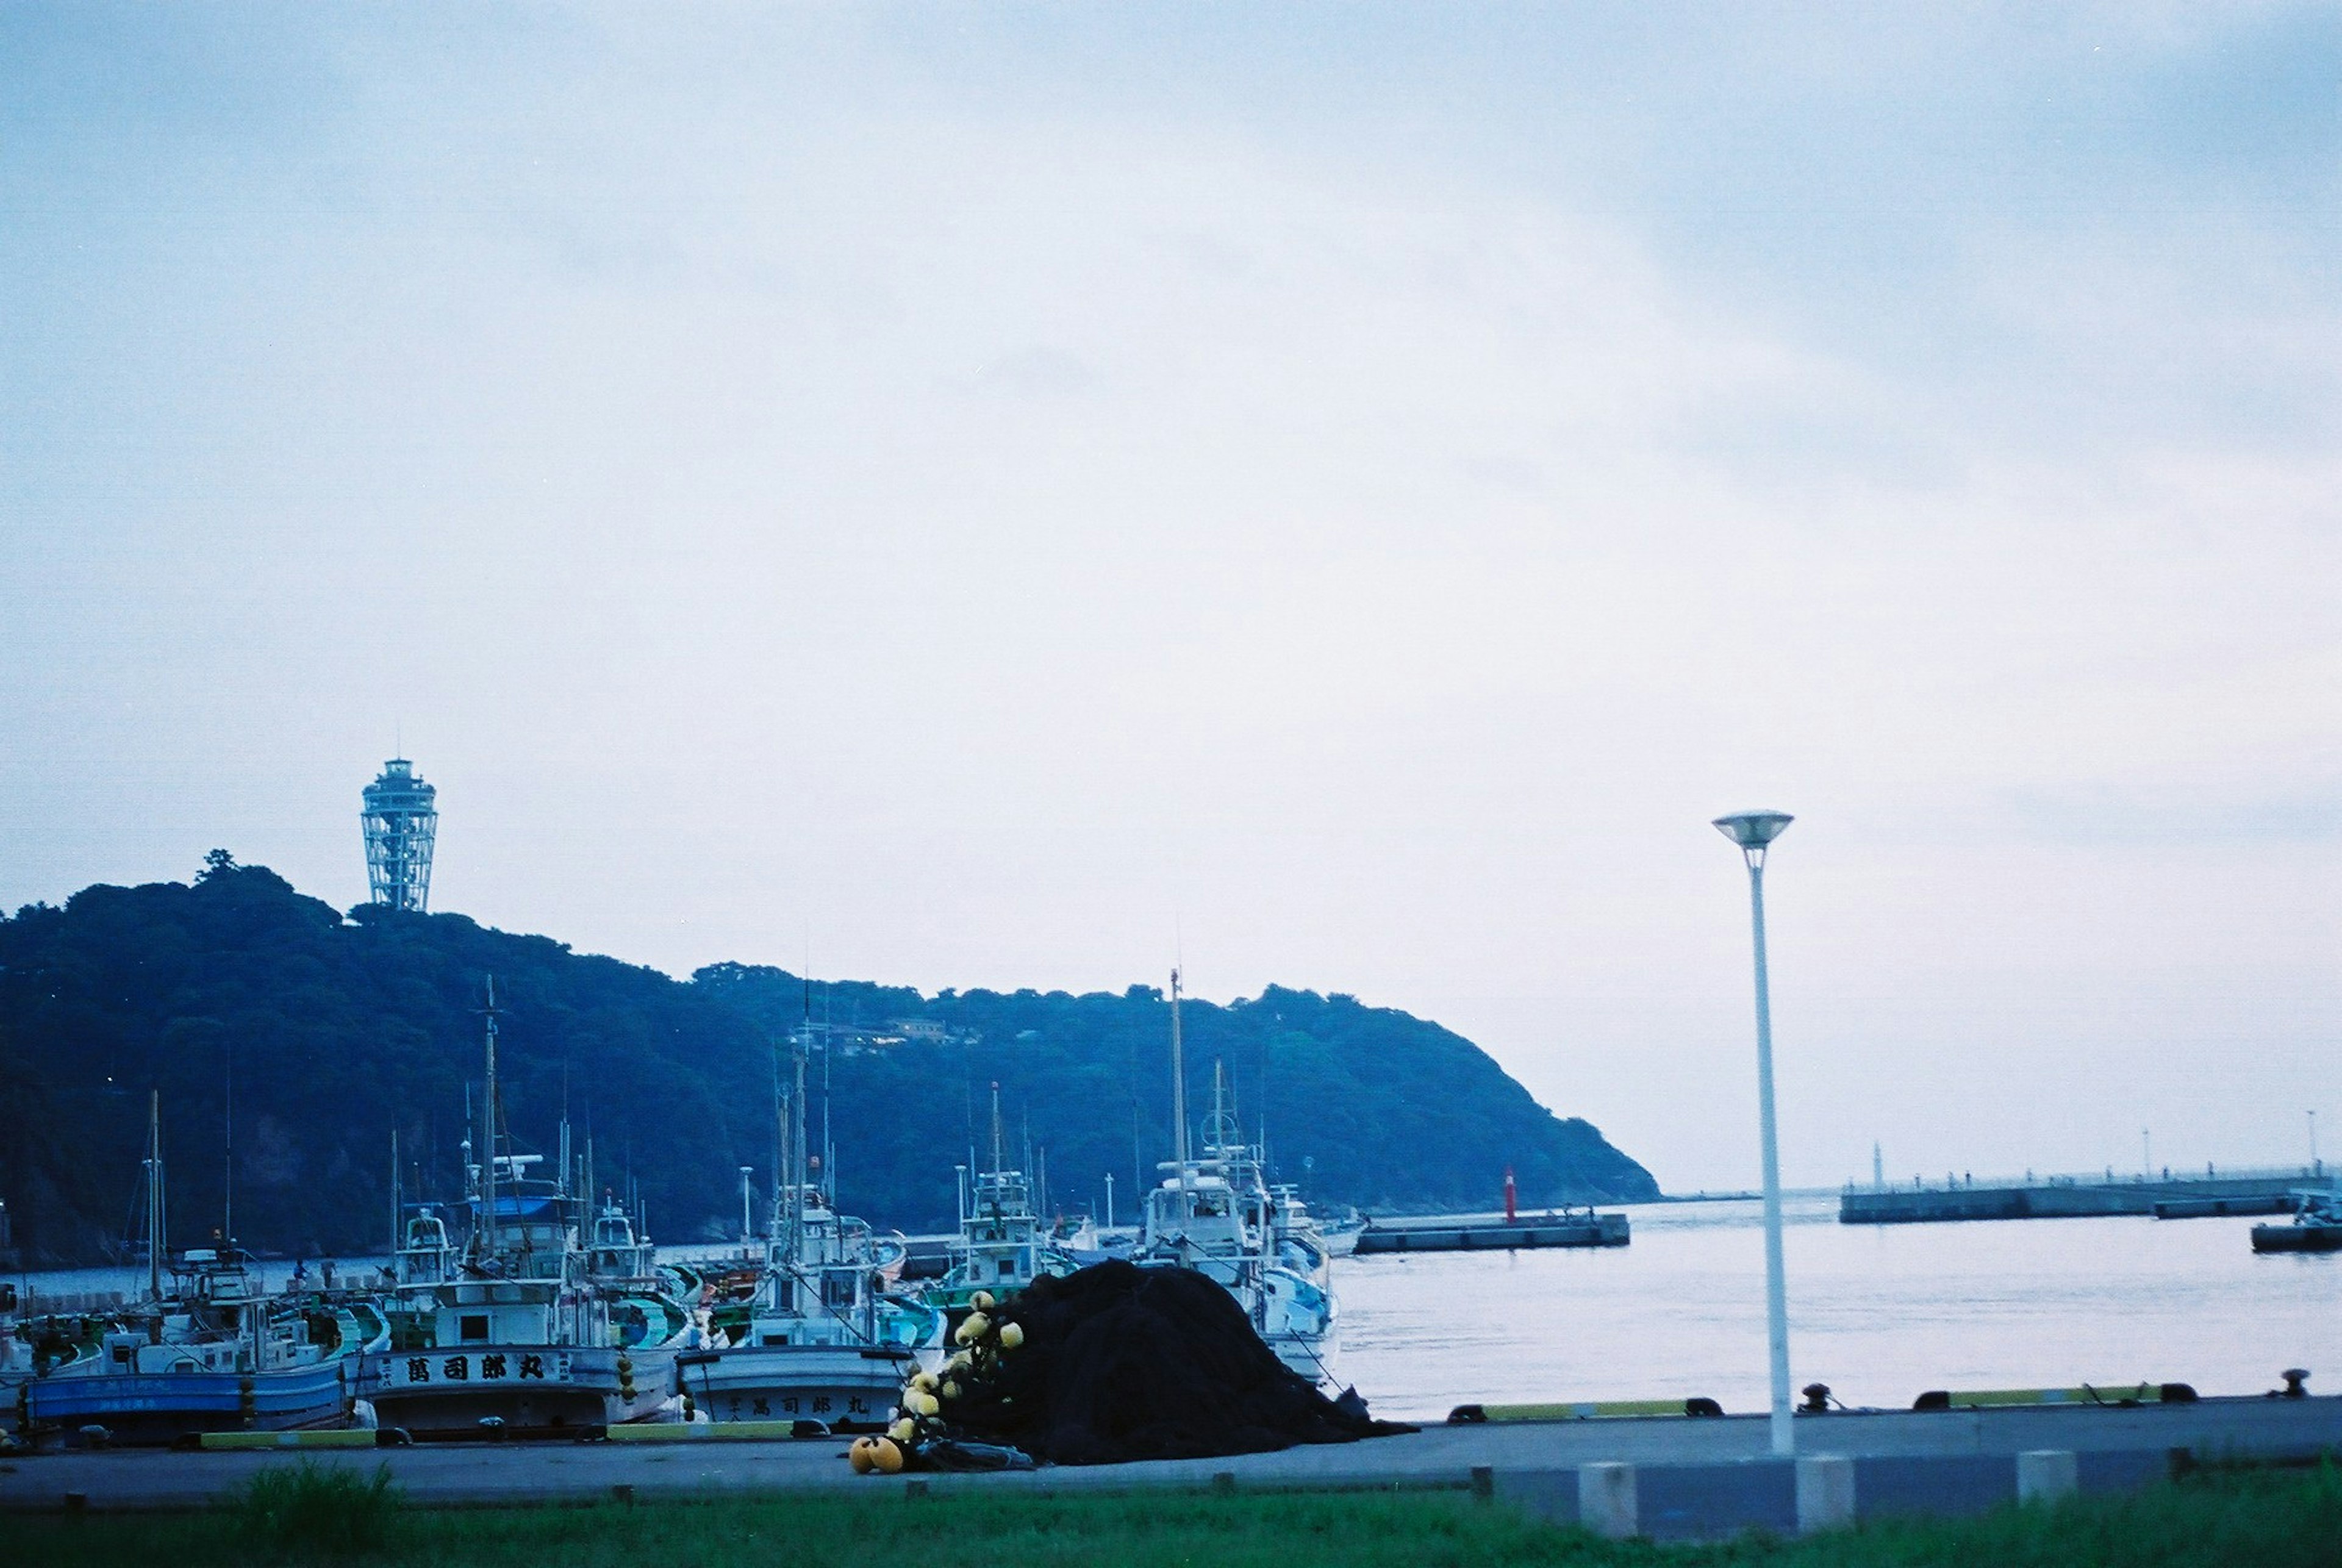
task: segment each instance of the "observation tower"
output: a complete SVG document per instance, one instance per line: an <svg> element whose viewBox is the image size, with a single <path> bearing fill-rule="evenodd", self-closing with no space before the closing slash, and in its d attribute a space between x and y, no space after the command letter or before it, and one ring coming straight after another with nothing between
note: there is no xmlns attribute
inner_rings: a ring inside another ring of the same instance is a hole
<svg viewBox="0 0 2342 1568"><path fill-rule="evenodd" d="M381 774L365 790L361 814L372 904L418 913L426 911L437 815L435 787L415 774L409 759L388 759Z"/></svg>

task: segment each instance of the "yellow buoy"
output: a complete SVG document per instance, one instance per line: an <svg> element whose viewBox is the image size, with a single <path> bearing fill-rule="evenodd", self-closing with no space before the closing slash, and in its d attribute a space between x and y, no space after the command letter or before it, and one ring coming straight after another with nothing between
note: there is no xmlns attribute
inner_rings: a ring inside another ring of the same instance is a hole
<svg viewBox="0 0 2342 1568"><path fill-rule="evenodd" d="M938 1392L942 1399L948 1401L959 1399L961 1392L960 1386L956 1380L946 1380L942 1383Z"/></svg>
<svg viewBox="0 0 2342 1568"><path fill-rule="evenodd" d="M960 1373L966 1371L974 1364L974 1357L969 1352L962 1351L955 1353L946 1364L947 1373Z"/></svg>
<svg viewBox="0 0 2342 1568"><path fill-rule="evenodd" d="M905 1466L905 1455L901 1447L888 1438L879 1437L865 1440L874 1444L873 1458L875 1467L879 1473L890 1474L899 1473Z"/></svg>
<svg viewBox="0 0 2342 1568"><path fill-rule="evenodd" d="M908 1417L895 1422L887 1430L886 1435L898 1443L908 1443L916 1438L917 1432L916 1423Z"/></svg>
<svg viewBox="0 0 2342 1568"><path fill-rule="evenodd" d="M1020 1346L1024 1341L1024 1332L1020 1324L1012 1322L1003 1325L999 1333L999 1343L1004 1350L1012 1350Z"/></svg>
<svg viewBox="0 0 2342 1568"><path fill-rule="evenodd" d="M939 1386L939 1380L934 1373L922 1371L912 1379L910 1386L922 1391L932 1392Z"/></svg>
<svg viewBox="0 0 2342 1568"><path fill-rule="evenodd" d="M979 1290L971 1297L971 1304L980 1312L988 1311L996 1305L996 1299L989 1292Z"/></svg>
<svg viewBox="0 0 2342 1568"><path fill-rule="evenodd" d="M878 1439L866 1436L856 1440L848 1449L849 1466L857 1473L870 1473L876 1465Z"/></svg>
<svg viewBox="0 0 2342 1568"><path fill-rule="evenodd" d="M940 1403L935 1395L922 1391L914 1391L905 1400L906 1406L914 1415L932 1417L940 1413Z"/></svg>

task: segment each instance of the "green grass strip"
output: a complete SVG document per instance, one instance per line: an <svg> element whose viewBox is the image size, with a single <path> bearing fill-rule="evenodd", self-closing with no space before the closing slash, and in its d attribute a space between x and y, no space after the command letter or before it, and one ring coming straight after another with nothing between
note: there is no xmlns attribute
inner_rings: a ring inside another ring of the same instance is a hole
<svg viewBox="0 0 2342 1568"><path fill-rule="evenodd" d="M177 1568L335 1561L404 1568L745 1568L748 1565L918 1564L922 1568L1039 1568L1107 1563L1141 1568L1364 1568L1498 1564L1765 1564L1788 1568L2189 1568L2232 1563L2257 1568L2332 1568L2342 1560L2342 1472L2330 1465L2306 1471L2218 1470L2131 1493L2072 1499L2056 1507L2006 1507L1969 1520L1896 1520L1801 1542L1751 1533L1726 1543L1671 1546L1611 1542L1537 1523L1507 1506L1454 1493L1122 1493L777 1496L522 1508L442 1510L405 1507L383 1477L305 1465L269 1470L233 1503L208 1513L175 1515L15 1516L1 1529L10 1561L56 1568L128 1563Z"/></svg>

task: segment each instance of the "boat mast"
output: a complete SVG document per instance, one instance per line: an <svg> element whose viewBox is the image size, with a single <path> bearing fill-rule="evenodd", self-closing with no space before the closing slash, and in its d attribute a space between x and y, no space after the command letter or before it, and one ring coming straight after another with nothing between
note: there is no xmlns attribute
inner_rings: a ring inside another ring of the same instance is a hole
<svg viewBox="0 0 2342 1568"><path fill-rule="evenodd" d="M791 1193L791 1219L788 1253L793 1263L797 1259L802 1246L807 1154L805 1109L806 1104L806 1055L803 1048L795 1053L795 1086L792 1103Z"/></svg>
<svg viewBox="0 0 2342 1568"><path fill-rule="evenodd" d="M999 1098L999 1084L993 1080L990 1085L991 1172L996 1177L1003 1172L1005 1157L1003 1151L1004 1135Z"/></svg>
<svg viewBox="0 0 2342 1568"><path fill-rule="evenodd" d="M150 1091L150 1124L146 1170L146 1211L149 1300L159 1302L163 1295L162 1283L163 1257L166 1249L164 1175L160 1139L159 1090Z"/></svg>
<svg viewBox="0 0 2342 1568"><path fill-rule="evenodd" d="M788 1139L788 1114L783 1088L780 1040L776 1035L772 1043L771 1062L771 1084L772 1104L775 1120L771 1170L771 1199L766 1233L768 1241L778 1238L782 1228L783 1185L786 1179Z"/></svg>
<svg viewBox="0 0 2342 1568"><path fill-rule="evenodd" d="M402 1243L401 1223L400 1150L398 1130L394 1126L391 1134L391 1180L390 1184L392 1226L390 1246L395 1260Z"/></svg>
<svg viewBox="0 0 2342 1568"><path fill-rule="evenodd" d="M497 1033L497 1014L492 974L486 979L484 1038L485 1042L483 1203L480 1224L482 1236L481 1261L485 1263L495 1250L495 1189L496 1185L497 1091L495 1046Z"/></svg>
<svg viewBox="0 0 2342 1568"><path fill-rule="evenodd" d="M224 1134L223 1242L227 1248L234 1246L233 1210L233 1045L231 1041L225 1051L224 1101Z"/></svg>
<svg viewBox="0 0 2342 1568"><path fill-rule="evenodd" d="M1171 1044L1173 1073L1174 1147L1180 1187L1183 1193L1188 1192L1190 1182L1190 1159L1180 1006L1181 994L1180 970L1175 966L1170 975Z"/></svg>

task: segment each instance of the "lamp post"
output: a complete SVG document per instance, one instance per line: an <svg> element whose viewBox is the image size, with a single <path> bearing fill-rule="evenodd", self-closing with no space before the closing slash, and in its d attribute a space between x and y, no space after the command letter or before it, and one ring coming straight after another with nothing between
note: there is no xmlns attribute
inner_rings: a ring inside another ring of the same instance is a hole
<svg viewBox="0 0 2342 1568"><path fill-rule="evenodd" d="M1787 1457L1795 1452L1788 1353L1782 1214L1773 1074L1762 875L1767 847L1794 820L1787 813L1753 811L1716 819L1713 825L1740 847L1749 872L1752 923L1767 1299L1767 1318L1771 1403L1770 1434L1772 1453Z"/></svg>

